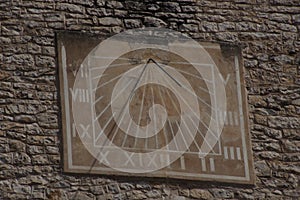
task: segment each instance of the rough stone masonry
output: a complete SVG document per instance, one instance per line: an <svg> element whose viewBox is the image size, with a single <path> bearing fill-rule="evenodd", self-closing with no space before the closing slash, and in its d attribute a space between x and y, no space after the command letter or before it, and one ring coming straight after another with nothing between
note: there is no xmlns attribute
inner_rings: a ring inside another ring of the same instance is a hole
<svg viewBox="0 0 300 200"><path fill-rule="evenodd" d="M0 199L149 199L168 199L172 200L199 199L298 199L300 195L299 179L300 175L300 5L299 0L187 0L157 1L151 0L135 1L121 0L117 1L109 0L37 0L33 1L23 0L0 0L0 114ZM242 46L243 52L250 124L250 131L255 164L256 178L256 186L246 186L205 182L180 181L165 179L140 179L93 175L67 174L62 171L60 116L60 103L58 99L58 82L55 43L55 32L63 30L110 35L129 29L140 27L164 27L185 33L193 38L205 41L228 42Z"/></svg>

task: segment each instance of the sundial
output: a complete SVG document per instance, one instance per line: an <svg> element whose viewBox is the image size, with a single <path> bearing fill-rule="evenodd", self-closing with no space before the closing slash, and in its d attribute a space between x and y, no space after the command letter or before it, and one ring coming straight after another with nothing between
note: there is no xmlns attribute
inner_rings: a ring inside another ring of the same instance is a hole
<svg viewBox="0 0 300 200"><path fill-rule="evenodd" d="M57 38L59 61L60 89L62 108L62 128L64 143L64 170L67 172L130 176L160 177L193 180L207 180L242 183L250 184L254 182L252 160L248 131L247 110L240 51L236 47L220 45L213 43L200 43L186 36L171 30L161 29L137 29L124 32L111 37L105 37L85 35L70 33L60 33Z"/></svg>

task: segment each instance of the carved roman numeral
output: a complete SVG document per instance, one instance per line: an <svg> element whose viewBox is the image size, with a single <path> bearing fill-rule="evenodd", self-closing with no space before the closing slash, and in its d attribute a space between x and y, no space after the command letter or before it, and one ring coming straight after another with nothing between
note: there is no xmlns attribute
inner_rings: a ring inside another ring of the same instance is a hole
<svg viewBox="0 0 300 200"><path fill-rule="evenodd" d="M89 90L87 89L71 88L69 88L70 93L71 93L73 103L74 102L79 102L86 103L90 102Z"/></svg>

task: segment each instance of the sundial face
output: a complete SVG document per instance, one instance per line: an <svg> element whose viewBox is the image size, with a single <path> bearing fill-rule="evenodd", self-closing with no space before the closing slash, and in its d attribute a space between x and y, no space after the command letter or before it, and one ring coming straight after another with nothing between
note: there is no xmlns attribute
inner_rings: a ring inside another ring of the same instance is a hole
<svg viewBox="0 0 300 200"><path fill-rule="evenodd" d="M81 35L63 34L58 35L61 93L64 142L64 170L70 172L129 175L153 177L170 177L183 179L206 180L216 180L224 182L253 183L252 156L249 149L248 126L246 116L245 96L241 78L240 57L236 48L229 48L226 53L218 44L201 44L177 32L161 29L142 29L125 32L107 39L96 37L92 39Z"/></svg>

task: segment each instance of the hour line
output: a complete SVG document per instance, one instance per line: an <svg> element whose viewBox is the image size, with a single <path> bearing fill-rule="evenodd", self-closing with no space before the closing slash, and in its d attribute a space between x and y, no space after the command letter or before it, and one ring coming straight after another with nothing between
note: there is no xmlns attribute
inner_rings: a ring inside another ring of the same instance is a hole
<svg viewBox="0 0 300 200"><path fill-rule="evenodd" d="M124 90L128 87L129 87L129 86L133 80L131 79L125 86L115 97L111 102L111 104L108 104L96 118L95 120L94 118L94 122L98 120L102 115L111 105L117 98L120 94L122 94Z"/></svg>

